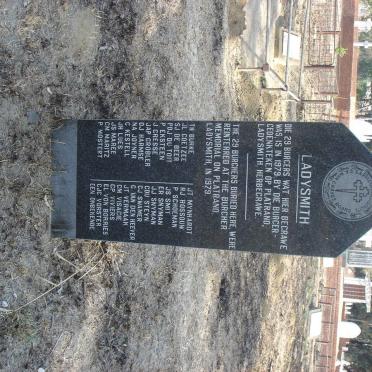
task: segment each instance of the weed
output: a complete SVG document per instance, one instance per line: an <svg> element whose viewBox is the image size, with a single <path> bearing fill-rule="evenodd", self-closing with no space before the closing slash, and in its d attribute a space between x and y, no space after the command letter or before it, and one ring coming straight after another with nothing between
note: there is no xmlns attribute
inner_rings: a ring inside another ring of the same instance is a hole
<svg viewBox="0 0 372 372"><path fill-rule="evenodd" d="M348 49L341 46L340 46L335 49L335 53L340 57L342 58L343 57L347 54L348 50Z"/></svg>

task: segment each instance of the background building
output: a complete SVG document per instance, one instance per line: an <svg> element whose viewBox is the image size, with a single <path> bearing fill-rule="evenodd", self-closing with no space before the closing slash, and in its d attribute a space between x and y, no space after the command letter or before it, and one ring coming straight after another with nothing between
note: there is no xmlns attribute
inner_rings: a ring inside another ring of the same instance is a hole
<svg viewBox="0 0 372 372"><path fill-rule="evenodd" d="M370 231L362 237L355 243L346 251L346 265L349 267L372 268L372 232Z"/></svg>

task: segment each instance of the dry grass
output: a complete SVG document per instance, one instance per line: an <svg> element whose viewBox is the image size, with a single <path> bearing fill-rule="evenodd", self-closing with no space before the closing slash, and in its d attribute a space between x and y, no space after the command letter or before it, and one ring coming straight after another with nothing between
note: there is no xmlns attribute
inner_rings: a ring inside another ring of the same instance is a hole
<svg viewBox="0 0 372 372"><path fill-rule="evenodd" d="M240 10L243 0L230 14L229 3L223 0L181 1L58 1L32 0L26 7L23 1L15 0L6 10L0 22L0 153L0 277L0 299L10 305L0 316L0 370L36 370L41 366L53 371L144 370L244 370L260 359L266 364L274 351L267 343L270 325L278 336L287 313L273 325L261 317L263 298L268 296L263 315L279 315L272 309L281 305L267 285L267 256L263 255L136 245L100 244L94 242L50 240L49 234L51 161L50 156L50 132L64 118L121 118L229 120L272 119L281 113L278 104L280 98L266 96L261 89L259 77L235 74L239 61L239 37L228 35L229 22L237 34L242 24L231 19L231 14ZM280 262L268 272L275 286L275 276L287 284L288 264ZM39 123L31 125L26 118L29 110L39 114ZM285 299L290 303L304 288L298 285ZM266 345L259 342L261 326L263 339Z"/></svg>
<svg viewBox="0 0 372 372"><path fill-rule="evenodd" d="M312 302L312 298L315 286L317 268L316 259L271 255L269 263L268 289L266 298L262 305L262 324L260 344L260 350L262 347L262 354L254 369L256 371L268 371L307 370L309 361L304 357L308 355L309 346L307 339L307 316ZM266 349L265 345L276 345L271 351ZM305 299L301 293L306 294Z"/></svg>
<svg viewBox="0 0 372 372"><path fill-rule="evenodd" d="M47 290L31 300L24 304L19 306L14 309L0 308L0 312L6 313L7 314L11 314L16 313L32 304L46 296L50 293L56 289L61 287L68 282L74 278L79 275L78 281L80 280L93 271L103 261L106 256L106 253L102 253L98 258L99 254L96 255L91 259L83 266L79 268L75 265L64 258L58 254L55 255L75 268L78 269L66 278L59 282L60 283L55 284L46 279L40 278L53 286Z"/></svg>

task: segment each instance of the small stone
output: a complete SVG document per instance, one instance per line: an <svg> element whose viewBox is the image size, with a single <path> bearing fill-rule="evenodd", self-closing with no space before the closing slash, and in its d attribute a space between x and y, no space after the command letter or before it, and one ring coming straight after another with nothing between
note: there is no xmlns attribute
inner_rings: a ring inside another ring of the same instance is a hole
<svg viewBox="0 0 372 372"><path fill-rule="evenodd" d="M45 369L41 367L38 369L38 372L45 372Z"/></svg>
<svg viewBox="0 0 372 372"><path fill-rule="evenodd" d="M40 117L39 113L35 111L28 111L27 114L27 121L29 125L34 125L38 124Z"/></svg>
<svg viewBox="0 0 372 372"><path fill-rule="evenodd" d="M3 308L8 308L9 307L9 303L7 301L3 301L2 300L1 305Z"/></svg>

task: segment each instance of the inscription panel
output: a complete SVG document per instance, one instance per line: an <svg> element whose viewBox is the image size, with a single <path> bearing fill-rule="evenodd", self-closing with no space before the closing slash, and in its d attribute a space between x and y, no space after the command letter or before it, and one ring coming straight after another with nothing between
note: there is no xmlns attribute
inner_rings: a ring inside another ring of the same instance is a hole
<svg viewBox="0 0 372 372"><path fill-rule="evenodd" d="M290 254L336 256L371 227L372 183L371 155L346 128L339 124L317 124L278 122L208 122L97 120L98 121L75 121L77 127L76 234L77 238L161 244L220 249L257 251Z"/></svg>

